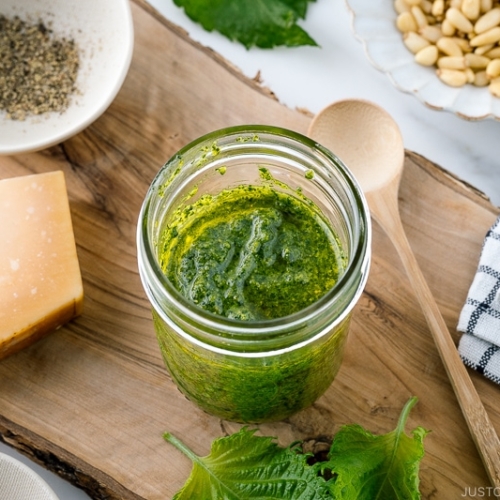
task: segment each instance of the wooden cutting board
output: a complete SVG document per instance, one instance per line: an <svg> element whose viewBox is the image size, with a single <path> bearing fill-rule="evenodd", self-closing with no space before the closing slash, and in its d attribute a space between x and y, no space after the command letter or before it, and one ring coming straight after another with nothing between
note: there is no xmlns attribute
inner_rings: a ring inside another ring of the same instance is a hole
<svg viewBox="0 0 500 500"><path fill-rule="evenodd" d="M206 132L235 124L262 123L281 126L305 133L311 116L283 106L255 81L249 80L211 51L195 44L184 32L162 19L141 0L132 5L136 37L134 59L122 90L106 113L86 130L62 144L39 153L0 158L0 178L62 169L66 176L76 241L86 294L84 315L31 347L0 362L0 439L87 491L94 499L170 499L189 476L191 462L161 438L165 430L173 433L199 454L207 454L213 439L237 430L240 426L204 414L180 395L162 364L148 304L137 273L135 236L138 213L148 186L161 165L183 145ZM419 425L433 431L425 439L426 455L420 468L422 498L459 498L467 488L487 487L488 481L425 322L393 247L375 224L371 273L365 292L357 306L343 366L332 386L312 407L283 422L259 426L261 434L277 436L283 446L295 440L328 441L341 425L355 422L378 434L393 430L403 405L413 394L420 399L409 418L408 431ZM455 340L457 320L475 271L484 235L500 211L478 192L420 156L408 151L401 189L401 211L408 236ZM500 431L500 388L475 373L470 373L495 426Z"/></svg>

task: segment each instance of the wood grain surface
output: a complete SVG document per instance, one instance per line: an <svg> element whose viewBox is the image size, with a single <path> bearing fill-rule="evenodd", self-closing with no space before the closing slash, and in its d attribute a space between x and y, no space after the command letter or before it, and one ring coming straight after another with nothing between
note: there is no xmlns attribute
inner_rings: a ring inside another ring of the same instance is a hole
<svg viewBox="0 0 500 500"><path fill-rule="evenodd" d="M61 169L65 173L85 293L84 314L36 344L0 362L0 438L99 499L170 499L189 476L191 462L161 438L168 429L199 454L208 453L212 439L236 430L241 426L206 415L181 396L162 364L148 304L137 271L135 235L139 209L150 182L163 163L183 145L202 134L226 126L249 123L273 124L305 133L311 116L285 107L255 81L247 79L217 55L191 41L186 34L157 15L141 0L132 4L136 41L131 69L120 93L102 117L81 133L59 145L38 153L0 158L0 178ZM327 443L341 425L355 422L378 434L393 430L403 405L413 394L420 399L409 418L408 432L418 424L432 431L425 439L426 453L420 470L422 498L444 499L459 498L467 488L487 487L488 479L426 325L395 250L379 228L374 223L373 262L367 288L355 310L344 363L334 384L312 407L282 422L260 426L260 434L275 435L284 446L297 439ZM485 233L500 212L484 196L419 155L408 151L400 193L402 218L409 240L456 342L458 317L474 274ZM474 383L495 426L500 431L500 387L471 372Z"/></svg>

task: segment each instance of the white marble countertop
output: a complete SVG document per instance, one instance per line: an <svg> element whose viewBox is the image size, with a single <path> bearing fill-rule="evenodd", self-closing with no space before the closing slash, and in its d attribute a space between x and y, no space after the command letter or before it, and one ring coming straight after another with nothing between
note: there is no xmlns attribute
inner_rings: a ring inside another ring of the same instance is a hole
<svg viewBox="0 0 500 500"><path fill-rule="evenodd" d="M371 100L386 109L400 126L406 148L426 157L486 194L494 205L500 206L500 122L492 120L469 122L450 113L437 111L428 108L411 95L403 93L396 89L387 77L372 66L366 56L362 45L353 35L349 11L343 1L318 0L310 5L306 20L301 24L321 47L307 47L290 49L278 48L272 50L246 49L236 43L232 43L217 33L207 33L187 18L182 10L176 7L171 0L149 0L166 18L185 29L193 39L215 50L240 69L248 77L253 78L259 73L263 85L269 88L274 92L281 103L291 108L305 108L314 114L333 101L345 98L362 98ZM89 498L85 493L31 462L11 448L0 443L0 451L18 458L28 464L41 474L61 500L84 500Z"/></svg>

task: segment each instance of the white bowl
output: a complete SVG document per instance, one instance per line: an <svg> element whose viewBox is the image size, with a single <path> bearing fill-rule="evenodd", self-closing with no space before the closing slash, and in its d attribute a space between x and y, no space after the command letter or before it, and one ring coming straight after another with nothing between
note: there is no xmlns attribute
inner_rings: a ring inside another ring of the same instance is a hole
<svg viewBox="0 0 500 500"><path fill-rule="evenodd" d="M77 79L78 93L74 95L68 108L62 113L50 112L21 121L7 118L5 111L0 111L0 154L7 155L40 150L61 142L84 129L102 114L108 107L120 89L129 68L133 49L133 27L129 0L0 0L0 14L10 18L17 14L21 19L36 22L40 19L53 30L55 35L74 39L80 50L80 66Z"/></svg>
<svg viewBox="0 0 500 500"><path fill-rule="evenodd" d="M345 0L352 17L352 28L356 37L362 42L369 60L378 69L387 74L393 84L400 90L414 95L423 103L432 109L449 111L467 120L500 119L500 98L494 97L486 87L479 88L469 84L459 88L452 87L445 84L437 77L434 68L421 66L414 61L414 55L404 46L402 33L396 28L396 13L393 0Z"/></svg>
<svg viewBox="0 0 500 500"><path fill-rule="evenodd" d="M53 491L41 477L25 464L4 453L0 453L0 498L7 500L59 500Z"/></svg>

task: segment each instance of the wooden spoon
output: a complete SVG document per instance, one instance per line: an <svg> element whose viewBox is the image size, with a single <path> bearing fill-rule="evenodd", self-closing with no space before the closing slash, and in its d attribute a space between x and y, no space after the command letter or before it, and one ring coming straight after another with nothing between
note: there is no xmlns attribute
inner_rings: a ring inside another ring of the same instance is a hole
<svg viewBox="0 0 500 500"><path fill-rule="evenodd" d="M398 191L404 163L404 145L398 126L387 112L373 103L362 100L344 100L332 104L321 111L310 124L308 135L313 139L336 154L354 174L361 186L367 199L371 214L391 239L399 254L423 311L468 426L493 486L500 487L500 441L462 361L438 307L424 278L404 232L398 208Z"/></svg>

